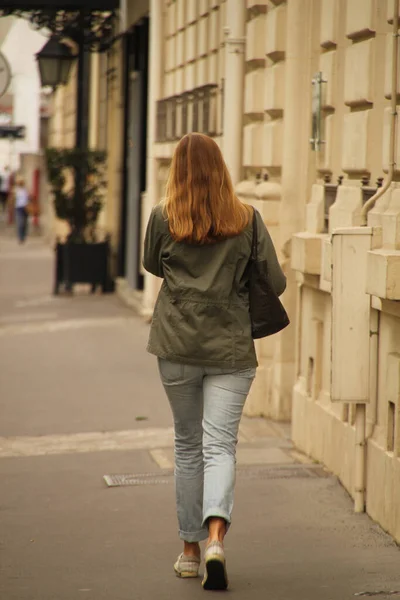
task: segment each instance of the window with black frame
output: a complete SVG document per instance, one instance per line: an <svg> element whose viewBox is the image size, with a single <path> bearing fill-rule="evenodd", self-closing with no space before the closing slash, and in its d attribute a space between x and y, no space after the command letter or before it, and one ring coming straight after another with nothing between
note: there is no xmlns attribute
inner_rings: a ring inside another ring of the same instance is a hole
<svg viewBox="0 0 400 600"><path fill-rule="evenodd" d="M195 131L211 136L221 135L222 131L222 124L223 112L222 108L223 96L223 89L216 84L208 84L178 95L165 98L157 102L157 142L175 141L187 133Z"/></svg>

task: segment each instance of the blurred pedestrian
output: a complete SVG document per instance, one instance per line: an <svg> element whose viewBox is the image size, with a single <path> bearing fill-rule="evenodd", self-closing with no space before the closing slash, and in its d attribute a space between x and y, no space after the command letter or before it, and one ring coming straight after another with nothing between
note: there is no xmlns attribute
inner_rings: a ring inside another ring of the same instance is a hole
<svg viewBox="0 0 400 600"><path fill-rule="evenodd" d="M17 236L20 243L25 241L27 233L28 215L29 197L29 193L25 185L23 177L17 176L15 181L14 196L15 215L17 232Z"/></svg>
<svg viewBox="0 0 400 600"><path fill-rule="evenodd" d="M3 171L0 175L0 202L3 214L6 212L8 196L9 195L10 177L9 168L10 167L6 166Z"/></svg>
<svg viewBox="0 0 400 600"><path fill-rule="evenodd" d="M231 522L235 480L236 448L239 425L245 401L256 373L257 361L251 330L249 307L249 274L248 267L253 237L253 209L239 201L234 192L230 177L218 145L209 137L194 132L183 137L177 145L172 161L164 200L152 210L145 238L144 266L151 273L164 279L153 314L148 350L157 356L160 375L173 413L175 433L175 464L176 496L179 531L184 547L174 566L176 574L181 577L197 577L200 563L200 541L206 539L204 589L226 589L228 585L223 541ZM286 279L279 265L273 244L261 217L257 211L258 254L261 260L267 260L271 283L277 294L282 294L286 285Z"/></svg>

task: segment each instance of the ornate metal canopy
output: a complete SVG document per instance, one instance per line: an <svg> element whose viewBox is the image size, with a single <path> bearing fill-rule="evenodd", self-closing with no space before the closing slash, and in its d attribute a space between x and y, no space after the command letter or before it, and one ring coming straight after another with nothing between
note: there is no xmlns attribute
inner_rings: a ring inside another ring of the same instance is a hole
<svg viewBox="0 0 400 600"><path fill-rule="evenodd" d="M114 37L116 16L119 0L88 0L84 2L77 0L1 0L0 17L12 15L28 19L36 29L45 28L57 36L69 38L78 43L83 43L86 50L104 51L112 44Z"/></svg>

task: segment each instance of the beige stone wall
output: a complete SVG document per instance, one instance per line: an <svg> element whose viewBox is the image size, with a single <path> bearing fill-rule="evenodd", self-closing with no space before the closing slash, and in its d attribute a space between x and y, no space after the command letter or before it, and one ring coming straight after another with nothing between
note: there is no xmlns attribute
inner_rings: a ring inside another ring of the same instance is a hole
<svg viewBox="0 0 400 600"><path fill-rule="evenodd" d="M98 101L98 121L97 125L98 131L98 148L102 150L106 150L108 146L107 133L108 101L108 81L107 77L108 63L108 53L103 53L99 55L99 77L98 92L99 96Z"/></svg>
<svg viewBox="0 0 400 600"><path fill-rule="evenodd" d="M108 53L107 86L107 131L103 133L107 146L108 157L107 162L108 166L107 173L107 200L102 221L104 228L111 236L113 265L116 265L118 243L120 228L120 210L122 194L121 186L122 180L122 172L123 146L122 142L123 112L122 51L121 42L117 42Z"/></svg>
<svg viewBox="0 0 400 600"><path fill-rule="evenodd" d="M165 59L163 89L163 96L166 97L185 92L209 83L218 83L223 73L223 28L225 3L218 0L212 0L193 2L185 2L185 0L165 0L165 22L164 37Z"/></svg>
<svg viewBox="0 0 400 600"><path fill-rule="evenodd" d="M238 195L261 211L275 244L289 283L283 299L292 321L292 327L272 339L257 343L260 366L255 384L246 407L248 414L269 416L281 420L290 420L292 391L295 371L296 345L295 341L297 285L290 264L292 234L303 226L305 207L311 185L316 175L316 164L309 145L311 117L310 108L310 85L313 74L318 70L319 27L321 3L307 0L301 3L290 1L248 2L247 20L244 135L243 163L245 179L237 186Z"/></svg>
<svg viewBox="0 0 400 600"><path fill-rule="evenodd" d="M50 121L49 140L50 145L56 147L61 147L72 148L75 144L76 116L76 94L77 64L75 60L72 67L67 85L58 87L55 92L53 99L53 106L52 117Z"/></svg>
<svg viewBox="0 0 400 600"><path fill-rule="evenodd" d="M149 14L149 0L127 0L127 23L128 27L137 22L141 18Z"/></svg>
<svg viewBox="0 0 400 600"><path fill-rule="evenodd" d="M368 221L372 234L370 249L359 252L353 247L354 259L338 250L336 238L360 230L362 205L377 189L377 180L386 178L388 166L391 59L392 34L390 20L394 2L366 0L322 0L320 13L318 63L326 81L323 85L323 130L325 141L322 151L316 155L316 177L310 189L302 233L295 233L292 243L292 264L298 284L296 381L293 392L293 439L299 447L335 472L352 495L356 495L356 455L355 402L348 403L352 386L367 403L366 430L367 434L365 496L367 512L400 541L399 487L400 451L400 312L396 300L400 299L400 184L395 182L369 214ZM351 295L343 296L350 289L352 279L358 283ZM352 310L354 315L347 326L343 325ZM332 381L341 382L341 388L332 387ZM339 176L342 184L335 189ZM347 351L350 357L343 361ZM333 237L336 249L332 250Z"/></svg>
<svg viewBox="0 0 400 600"><path fill-rule="evenodd" d="M49 123L49 147L72 148L75 146L76 121L76 95L77 73L77 64L75 60L71 70L68 82L65 86L59 86L53 95L51 117ZM47 236L51 243L56 238L64 239L68 234L68 227L65 222L61 221L56 217L52 203L50 201L47 216L47 222L46 224Z"/></svg>

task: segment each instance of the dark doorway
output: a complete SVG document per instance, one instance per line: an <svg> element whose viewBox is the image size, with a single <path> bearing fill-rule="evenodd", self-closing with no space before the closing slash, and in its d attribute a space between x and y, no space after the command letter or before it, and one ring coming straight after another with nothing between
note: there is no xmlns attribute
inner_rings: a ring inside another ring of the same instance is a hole
<svg viewBox="0 0 400 600"><path fill-rule="evenodd" d="M142 201L142 195L146 188L147 120L148 64L148 34L149 18L142 18L125 37L125 60L124 85L125 91L124 152L122 184L121 228L119 256L119 275L126 278L131 288L138 290L143 289L143 276L140 263L142 233L141 229Z"/></svg>

